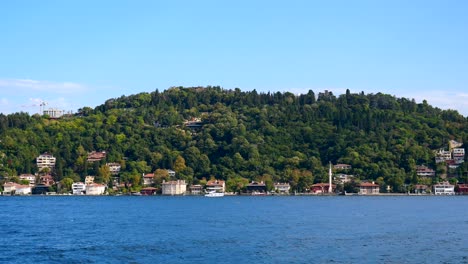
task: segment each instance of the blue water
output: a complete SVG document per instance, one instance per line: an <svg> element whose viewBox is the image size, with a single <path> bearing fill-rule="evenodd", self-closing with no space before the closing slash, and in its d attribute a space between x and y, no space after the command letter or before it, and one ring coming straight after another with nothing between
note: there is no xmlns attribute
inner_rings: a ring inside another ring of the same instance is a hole
<svg viewBox="0 0 468 264"><path fill-rule="evenodd" d="M220 198L184 197L38 197L0 197L0 262L12 263L468 263L468 196L458 197L227 197Z"/></svg>

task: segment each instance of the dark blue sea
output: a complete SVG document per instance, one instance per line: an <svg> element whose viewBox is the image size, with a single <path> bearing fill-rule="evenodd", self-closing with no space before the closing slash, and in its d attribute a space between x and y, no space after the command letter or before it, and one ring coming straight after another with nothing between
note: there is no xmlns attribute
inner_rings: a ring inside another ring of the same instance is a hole
<svg viewBox="0 0 468 264"><path fill-rule="evenodd" d="M436 197L432 196L410 197L234 197L212 198L196 197L93 197L33 196L29 197L0 197L0 262L5 263L468 263L468 196Z"/></svg>

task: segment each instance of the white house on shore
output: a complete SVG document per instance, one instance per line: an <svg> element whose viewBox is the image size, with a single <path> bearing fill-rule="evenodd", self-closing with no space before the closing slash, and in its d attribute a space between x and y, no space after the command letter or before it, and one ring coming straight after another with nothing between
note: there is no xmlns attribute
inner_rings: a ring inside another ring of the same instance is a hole
<svg viewBox="0 0 468 264"><path fill-rule="evenodd" d="M379 185L374 183L375 182L364 182L359 185L359 194L362 195L376 195L380 193L379 189Z"/></svg>
<svg viewBox="0 0 468 264"><path fill-rule="evenodd" d="M441 183L435 184L433 187L435 196L436 195L453 195L455 194L454 189L456 187L448 182L443 182Z"/></svg>
<svg viewBox="0 0 468 264"><path fill-rule="evenodd" d="M77 182L72 184L72 194L75 195L83 195L86 191L86 187L85 183L81 182Z"/></svg>
<svg viewBox="0 0 468 264"><path fill-rule="evenodd" d="M102 195L106 192L105 191L106 186L101 184L93 183L94 184L90 184L86 185L86 195Z"/></svg>
<svg viewBox="0 0 468 264"><path fill-rule="evenodd" d="M3 190L3 195L13 195L11 194L20 195L28 195L32 193L32 190L30 186L28 185L23 185L12 182L8 182L3 185L4 191Z"/></svg>

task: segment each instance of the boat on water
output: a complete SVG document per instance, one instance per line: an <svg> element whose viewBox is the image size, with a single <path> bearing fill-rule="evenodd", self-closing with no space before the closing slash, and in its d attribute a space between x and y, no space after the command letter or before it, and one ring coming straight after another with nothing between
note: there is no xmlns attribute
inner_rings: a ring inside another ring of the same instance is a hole
<svg viewBox="0 0 468 264"><path fill-rule="evenodd" d="M207 193L206 192L205 197L222 197L224 196L224 192L221 192L211 191Z"/></svg>

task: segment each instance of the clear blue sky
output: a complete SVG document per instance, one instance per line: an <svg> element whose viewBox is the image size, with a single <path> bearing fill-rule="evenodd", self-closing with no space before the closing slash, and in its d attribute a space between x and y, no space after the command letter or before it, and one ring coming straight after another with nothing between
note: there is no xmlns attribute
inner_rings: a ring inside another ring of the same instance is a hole
<svg viewBox="0 0 468 264"><path fill-rule="evenodd" d="M19 0L0 2L0 112L7 113L19 111L37 112L40 99L49 102L49 106L72 110L85 106L95 106L110 98L174 86L218 85L228 89L238 87L242 90L306 92L309 88L317 92L327 89L339 94L348 88L353 92L383 92L401 97L414 98L419 102L426 98L430 104L446 109L456 109L466 116L468 111L468 1L439 0L335 1L157 1L75 1Z"/></svg>

